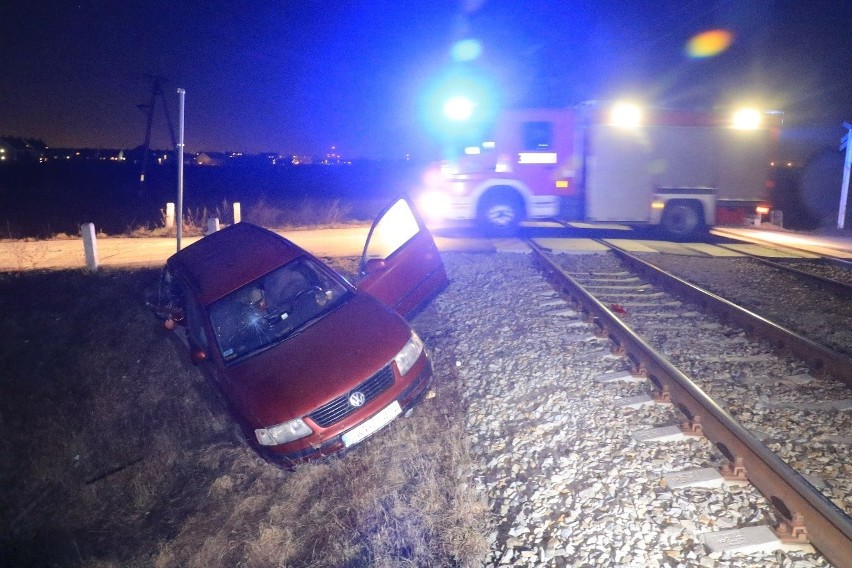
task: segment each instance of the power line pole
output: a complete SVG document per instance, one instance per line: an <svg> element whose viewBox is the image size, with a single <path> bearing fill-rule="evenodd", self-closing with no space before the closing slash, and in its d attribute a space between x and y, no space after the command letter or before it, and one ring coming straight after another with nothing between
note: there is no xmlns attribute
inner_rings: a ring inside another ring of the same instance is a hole
<svg viewBox="0 0 852 568"><path fill-rule="evenodd" d="M161 101L167 124L173 149L176 149L177 145L175 134L166 102L162 84L166 80L162 76L146 75L146 77L152 80L152 87L150 100L147 105L143 104L136 105L139 109L147 113L146 128L145 138L142 147L142 165L140 173L140 183L144 183L145 177L147 170L150 148L151 135L157 99Z"/></svg>

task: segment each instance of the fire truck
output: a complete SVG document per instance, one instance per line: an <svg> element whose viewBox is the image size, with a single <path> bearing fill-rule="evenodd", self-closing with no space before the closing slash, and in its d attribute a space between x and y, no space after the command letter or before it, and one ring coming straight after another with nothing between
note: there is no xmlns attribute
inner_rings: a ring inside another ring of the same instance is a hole
<svg viewBox="0 0 852 568"><path fill-rule="evenodd" d="M418 202L425 216L435 219L476 221L494 235L512 234L521 221L538 219L656 225L672 236L689 236L711 225L753 222L769 212L770 166L779 138L783 114L745 109L737 112L642 109L636 105L586 103L566 109L520 109L503 112L494 127L492 137L478 145L468 147L458 159L441 163L440 171L427 176Z"/></svg>

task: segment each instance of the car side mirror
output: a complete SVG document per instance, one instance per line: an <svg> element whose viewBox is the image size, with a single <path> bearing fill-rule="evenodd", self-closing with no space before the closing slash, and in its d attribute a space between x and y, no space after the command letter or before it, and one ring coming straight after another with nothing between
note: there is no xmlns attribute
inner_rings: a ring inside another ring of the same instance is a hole
<svg viewBox="0 0 852 568"><path fill-rule="evenodd" d="M365 267L364 274L370 274L382 271L386 268L386 263L384 259L380 258L375 258L367 260Z"/></svg>
<svg viewBox="0 0 852 568"><path fill-rule="evenodd" d="M199 365L207 360L207 356L206 352L202 349L197 347L193 347L190 352L190 358L191 362L195 365Z"/></svg>

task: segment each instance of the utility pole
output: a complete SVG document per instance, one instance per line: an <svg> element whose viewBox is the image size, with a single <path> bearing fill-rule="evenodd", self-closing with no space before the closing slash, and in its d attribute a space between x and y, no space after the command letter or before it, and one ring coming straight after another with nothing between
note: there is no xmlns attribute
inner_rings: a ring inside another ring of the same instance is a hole
<svg viewBox="0 0 852 568"><path fill-rule="evenodd" d="M139 109L147 113L146 130L145 137L142 148L143 155L139 182L144 183L147 170L150 148L151 135L155 111L156 103L158 99L161 101L169 131L173 150L177 145L174 129L171 121L162 86L165 78L159 76L147 75L145 76L152 80L152 87L150 100L147 105L143 104L136 105Z"/></svg>
<svg viewBox="0 0 852 568"><path fill-rule="evenodd" d="M178 211L177 234L176 244L178 253L181 249L181 245L183 222L182 214L183 206L184 163L183 165L184 155L184 119L185 97L185 89L178 87L177 92L179 99L179 144L177 145L178 153L178 194L177 203Z"/></svg>
<svg viewBox="0 0 852 568"><path fill-rule="evenodd" d="M837 229L844 229L848 195L850 180L850 168L852 168L852 143L849 142L852 137L852 124L844 121L843 127L847 129L847 133L841 138L840 151L845 151L845 156L838 216Z"/></svg>

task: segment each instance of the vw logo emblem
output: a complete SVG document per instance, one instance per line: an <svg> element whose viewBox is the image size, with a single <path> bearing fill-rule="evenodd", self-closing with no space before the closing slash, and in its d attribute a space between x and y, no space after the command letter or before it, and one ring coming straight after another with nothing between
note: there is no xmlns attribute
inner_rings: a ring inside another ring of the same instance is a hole
<svg viewBox="0 0 852 568"><path fill-rule="evenodd" d="M348 399L349 403L352 407L360 407L365 403L366 399L365 395L359 391L355 391L350 395Z"/></svg>

